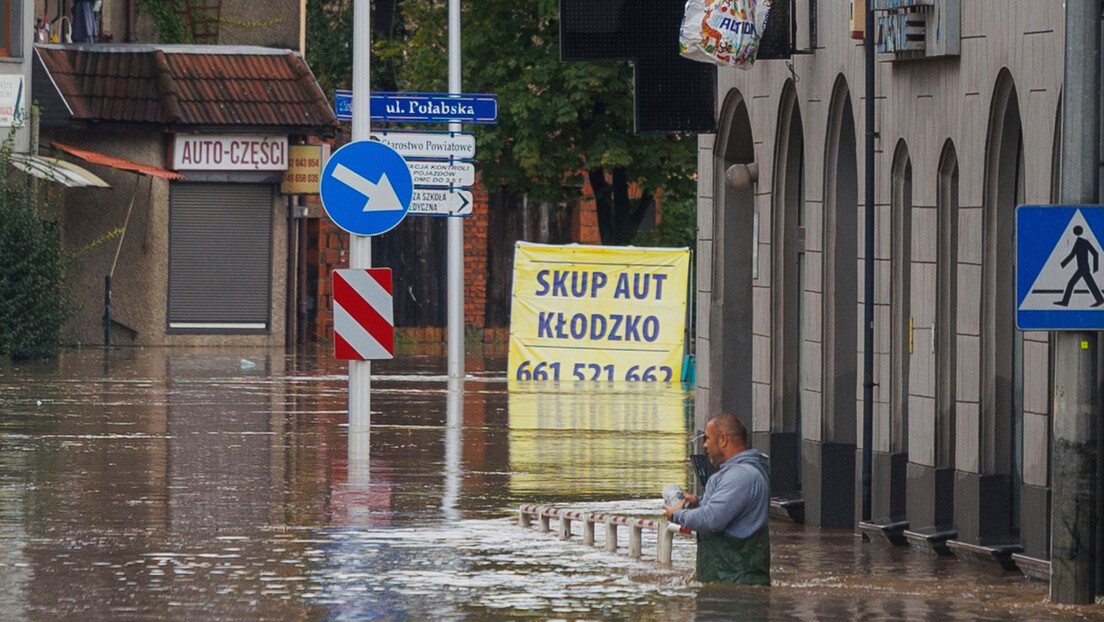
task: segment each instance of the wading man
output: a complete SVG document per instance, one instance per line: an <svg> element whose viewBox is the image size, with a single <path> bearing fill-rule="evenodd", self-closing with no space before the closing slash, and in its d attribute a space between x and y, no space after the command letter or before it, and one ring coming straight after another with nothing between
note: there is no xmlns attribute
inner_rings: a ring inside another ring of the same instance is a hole
<svg viewBox="0 0 1104 622"><path fill-rule="evenodd" d="M683 501L663 506L668 520L696 531L698 540L697 563L697 579L703 582L725 582L746 585L770 585L770 552L768 522L769 500L769 457L757 450L748 448L747 429L734 414L722 414L710 420L706 426L704 447L708 459L720 469L708 479L705 490L700 500L692 494L684 494Z"/></svg>

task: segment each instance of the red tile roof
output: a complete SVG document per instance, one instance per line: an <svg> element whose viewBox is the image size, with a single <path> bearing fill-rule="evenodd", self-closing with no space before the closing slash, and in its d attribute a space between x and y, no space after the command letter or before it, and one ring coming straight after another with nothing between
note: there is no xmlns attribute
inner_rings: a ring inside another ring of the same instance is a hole
<svg viewBox="0 0 1104 622"><path fill-rule="evenodd" d="M245 129L269 128L296 133L331 135L337 124L334 113L304 60L289 50L235 46L38 44L34 50L58 94L68 107L69 119L104 122L162 124L185 130L188 126Z"/></svg>

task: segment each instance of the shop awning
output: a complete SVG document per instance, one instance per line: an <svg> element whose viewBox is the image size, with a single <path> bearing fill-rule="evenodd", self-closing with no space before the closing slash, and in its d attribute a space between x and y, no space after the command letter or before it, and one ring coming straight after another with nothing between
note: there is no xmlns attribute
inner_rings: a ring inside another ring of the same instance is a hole
<svg viewBox="0 0 1104 622"><path fill-rule="evenodd" d="M53 146L73 156L91 163L103 165L122 170L138 173L143 175L159 177L172 180L182 180L186 179L184 175L157 167L138 163L100 153L53 142Z"/></svg>
<svg viewBox="0 0 1104 622"><path fill-rule="evenodd" d="M28 154L12 153L11 158L12 165L30 175L69 187L91 187L110 188L109 184L99 177L87 170L77 165L55 158Z"/></svg>

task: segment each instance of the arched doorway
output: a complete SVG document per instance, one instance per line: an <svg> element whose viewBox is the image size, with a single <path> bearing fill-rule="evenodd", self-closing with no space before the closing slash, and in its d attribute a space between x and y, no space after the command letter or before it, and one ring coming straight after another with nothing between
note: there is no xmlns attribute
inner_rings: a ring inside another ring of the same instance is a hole
<svg viewBox="0 0 1104 622"><path fill-rule="evenodd" d="M913 316L913 345L909 370L910 407L906 515L911 529L937 528L941 531L950 529L953 521L953 496L955 421L956 345L957 335L956 308L958 189L959 167L954 143L948 138L941 152L936 181L936 203L933 207L913 206L913 220L920 224L913 231L911 299L917 303L911 305Z"/></svg>
<svg viewBox="0 0 1104 622"><path fill-rule="evenodd" d="M878 381L888 388L888 416L876 417L873 453L873 474L872 518L898 520L905 516L906 481L910 393L909 387L911 355L914 336L914 322L912 304L912 271L913 169L907 144L902 138L896 145L891 169L890 240L890 258L888 286L890 325L889 377Z"/></svg>
<svg viewBox="0 0 1104 622"><path fill-rule="evenodd" d="M855 119L846 79L841 74L836 80L829 108L824 165L824 198L821 283L816 287L821 294L821 317L822 343L820 386L821 393L819 425L806 425L802 459L808 467L803 473L803 491L807 523L824 527L847 528L854 527L855 479L857 356L858 331L857 318L858 286L858 181Z"/></svg>
<svg viewBox="0 0 1104 622"><path fill-rule="evenodd" d="M802 410L802 277L804 242L803 212L804 198L804 142L803 127L794 84L787 80L782 92L775 145L772 196L771 241L771 434L770 451L772 459L771 480L772 495L789 497L801 489L800 441Z"/></svg>
<svg viewBox="0 0 1104 622"><path fill-rule="evenodd" d="M1023 445L1023 335L1015 326L1014 241L1015 207L1023 201L1024 193L1022 124L1016 89L1010 72L1002 70L997 79L992 101L986 149L985 182L983 189L980 322L979 432L976 473L959 473L956 482L955 515L960 538L983 545L1019 540Z"/></svg>
<svg viewBox="0 0 1104 622"><path fill-rule="evenodd" d="M748 355L754 347L752 335L754 265L756 237L754 232L757 171L754 165L754 144L747 106L741 92L733 90L724 101L714 153L714 197L712 221L711 257L700 258L712 272L703 274L710 289L708 331L698 330L709 342L708 376L702 384L709 388L706 409L697 408L696 424L702 430L710 417L721 412L737 412L752 433L753 443L770 430L766 415L753 422L757 412L767 412L768 404L753 405L752 397L753 357Z"/></svg>

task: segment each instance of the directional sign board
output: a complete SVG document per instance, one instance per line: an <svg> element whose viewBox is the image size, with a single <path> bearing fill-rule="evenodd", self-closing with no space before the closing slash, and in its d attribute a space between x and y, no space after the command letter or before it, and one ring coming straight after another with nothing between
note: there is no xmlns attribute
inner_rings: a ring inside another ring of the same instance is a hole
<svg viewBox="0 0 1104 622"><path fill-rule="evenodd" d="M440 123L449 122L476 124L493 124L497 117L497 102L495 94L399 93L372 92L371 96L370 115L372 120L386 122ZM339 120L348 121L352 119L352 92L340 90L335 95L335 114Z"/></svg>
<svg viewBox="0 0 1104 622"><path fill-rule="evenodd" d="M469 133L386 131L372 133L371 138L387 145L394 149L405 158L429 158L469 160L475 157L475 136Z"/></svg>
<svg viewBox="0 0 1104 622"><path fill-rule="evenodd" d="M416 188L433 187L450 187L469 188L474 185L475 177L475 163L458 161L412 160L407 160Z"/></svg>
<svg viewBox="0 0 1104 622"><path fill-rule="evenodd" d="M321 200L328 215L341 228L353 234L367 236L378 235L395 227L405 216L412 202L413 186L411 173L405 161L396 151L381 143L372 141L359 141L345 145L333 153L322 173L320 185Z"/></svg>
<svg viewBox="0 0 1104 622"><path fill-rule="evenodd" d="M1104 206L1019 206L1016 212L1016 282L1017 326L1022 330L1104 330L1104 294L1100 291L1104 280L1104 248L1100 245L1104 237Z"/></svg>
<svg viewBox="0 0 1104 622"><path fill-rule="evenodd" d="M471 215L473 210L473 197L471 192L466 190L442 188L438 189L430 188L414 189L414 197L410 207L410 213L420 215L463 216Z"/></svg>

